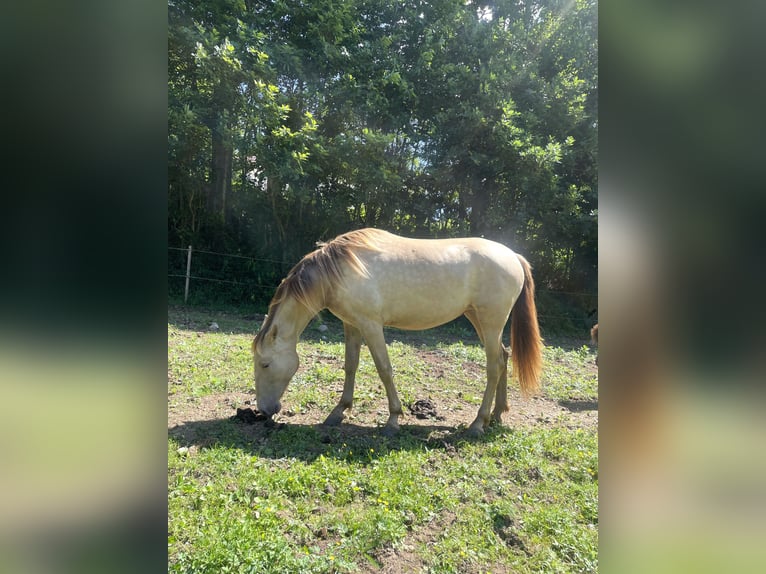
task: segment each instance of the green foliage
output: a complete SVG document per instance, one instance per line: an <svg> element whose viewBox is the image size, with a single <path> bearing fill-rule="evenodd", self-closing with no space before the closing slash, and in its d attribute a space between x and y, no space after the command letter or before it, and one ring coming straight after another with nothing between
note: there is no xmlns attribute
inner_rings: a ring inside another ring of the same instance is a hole
<svg viewBox="0 0 766 574"><path fill-rule="evenodd" d="M299 2L288 0L257 5L227 0L172 0L169 7L169 241L172 246L188 245L293 264L319 240L361 226L374 226L418 236L482 235L506 243L532 261L540 286L573 291L595 291L597 255L597 119L596 4L594 0L520 2L383 2L379 0Z"/></svg>

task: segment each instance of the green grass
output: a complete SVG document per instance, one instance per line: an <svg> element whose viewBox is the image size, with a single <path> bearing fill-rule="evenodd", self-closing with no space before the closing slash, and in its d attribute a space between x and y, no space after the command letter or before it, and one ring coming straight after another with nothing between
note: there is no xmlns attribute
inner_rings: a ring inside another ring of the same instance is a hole
<svg viewBox="0 0 766 574"><path fill-rule="evenodd" d="M375 572L387 564L398 563L402 572L593 572L597 570L598 480L597 434L594 429L551 425L491 427L480 440L468 440L457 428L445 433L404 427L396 438L384 438L374 429L351 424L327 431L310 424L288 424L280 429L245 432L246 425L226 419L196 422L194 440L171 435L168 441L169 571L202 573L251 572ZM217 393L249 391L252 387L249 345L259 322L172 308L169 313L169 403L171 408ZM483 390L483 353L474 340L460 340L468 335L455 328L416 334L411 343L399 332L389 347L402 403L426 394L442 401L453 400L473 412ZM321 333L311 324L298 347L303 365L284 398L285 407L322 418L337 401L343 378L342 327L328 320L329 331ZM548 399L597 399L597 380L588 365L594 358L586 349L545 348L545 392ZM384 396L369 354L363 350L354 412L386 411ZM215 319L221 331L206 331Z"/></svg>
<svg viewBox="0 0 766 574"><path fill-rule="evenodd" d="M544 391L547 396L557 399L588 399L598 397L598 378L595 372L591 373L583 372L583 366L587 361L592 361L592 352L587 345L583 344L577 348L567 351L560 347L546 346L543 355L546 367L544 377Z"/></svg>

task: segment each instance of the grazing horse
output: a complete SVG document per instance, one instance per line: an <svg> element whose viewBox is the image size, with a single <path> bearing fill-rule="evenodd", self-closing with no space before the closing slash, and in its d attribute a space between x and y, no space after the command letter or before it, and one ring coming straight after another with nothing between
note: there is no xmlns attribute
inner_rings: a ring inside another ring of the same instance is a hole
<svg viewBox="0 0 766 574"><path fill-rule="evenodd" d="M507 409L507 363L511 352L515 375L525 396L538 391L542 359L542 348L534 299L534 285L529 262L503 245L482 238L416 239L404 238L378 229L361 229L344 234L327 243L323 243L297 263L278 287L269 307L268 314L252 345L258 410L270 418L281 410L280 400L299 365L296 349L298 338L313 317L322 309L328 309L343 322L345 338L345 379L341 400L325 420L325 425L338 425L343 419L345 410L351 408L362 340L366 342L386 391L390 416L382 432L388 436L396 433L402 409L393 381L393 373L384 338L384 325L409 330L420 330L439 326L465 314L485 347L487 361L487 384L478 414L468 429L471 435L480 435L489 423L492 403L496 397L492 418L498 422ZM502 331L512 310L509 351L502 345Z"/></svg>

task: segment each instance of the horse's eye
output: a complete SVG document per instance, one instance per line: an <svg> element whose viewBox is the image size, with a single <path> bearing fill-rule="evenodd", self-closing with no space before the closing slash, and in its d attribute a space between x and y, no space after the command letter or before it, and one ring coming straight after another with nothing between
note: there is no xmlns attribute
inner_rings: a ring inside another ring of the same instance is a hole
<svg viewBox="0 0 766 574"><path fill-rule="evenodd" d="M268 362L261 362L260 364L261 368L268 368L270 363Z"/></svg>

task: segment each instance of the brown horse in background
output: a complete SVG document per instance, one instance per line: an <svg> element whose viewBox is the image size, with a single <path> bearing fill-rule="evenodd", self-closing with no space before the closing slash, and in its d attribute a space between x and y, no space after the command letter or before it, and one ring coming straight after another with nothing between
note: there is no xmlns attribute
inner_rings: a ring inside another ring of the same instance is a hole
<svg viewBox="0 0 766 574"><path fill-rule="evenodd" d="M593 326L590 332L591 336L592 343L598 347L598 323ZM596 365L598 365L598 352L595 361Z"/></svg>
<svg viewBox="0 0 766 574"><path fill-rule="evenodd" d="M420 330L439 326L465 314L485 347L487 361L487 384L478 414L468 430L478 436L490 422L490 409L495 398L493 419L500 423L502 413L508 410L507 391L507 362L511 354L516 377L525 396L538 391L542 359L542 343L539 332L530 264L525 259L501 244L481 238L427 239L409 239L376 229L362 229L341 235L305 256L279 285L269 307L268 315L253 342L255 384L258 410L270 417L281 410L280 400L298 367L297 340L311 319L322 309L328 309L343 322L345 338L345 383L340 401L327 418L324 424L337 425L343 420L345 410L351 407L362 339L366 342L386 391L390 416L382 433L391 435L398 430L402 408L393 381L393 373L384 338L384 325L407 330ZM502 331L512 311L509 352L502 344Z"/></svg>

